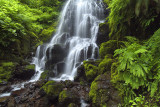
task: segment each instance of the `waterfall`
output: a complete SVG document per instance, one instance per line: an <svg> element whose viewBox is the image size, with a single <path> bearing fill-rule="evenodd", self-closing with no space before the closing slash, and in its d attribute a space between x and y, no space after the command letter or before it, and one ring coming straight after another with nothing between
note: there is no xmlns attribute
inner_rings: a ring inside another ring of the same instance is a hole
<svg viewBox="0 0 160 107"><path fill-rule="evenodd" d="M41 74L44 70L48 70L54 73L54 80L74 80L74 78L76 74L77 67L85 60L90 59L97 59L98 55L99 49L96 43L97 35L99 27L99 24L103 22L104 17L104 13L102 0L68 0L65 5L62 11L60 19L60 22L56 32L51 39L49 43L44 44L40 46L38 46L33 62L36 66L37 75L31 80L38 80Z"/></svg>

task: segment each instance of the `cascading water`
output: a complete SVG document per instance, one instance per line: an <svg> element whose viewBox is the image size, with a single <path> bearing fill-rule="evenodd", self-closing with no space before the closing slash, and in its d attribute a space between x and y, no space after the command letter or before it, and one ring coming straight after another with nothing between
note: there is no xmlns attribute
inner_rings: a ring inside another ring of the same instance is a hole
<svg viewBox="0 0 160 107"><path fill-rule="evenodd" d="M103 9L103 5L102 0L68 0L62 12L59 26L58 26L56 34L53 37L49 43L42 45L37 48L36 55L33 62L36 66L36 71L39 71L33 80L38 80L41 74L44 70L48 69L53 72L54 72L55 76L54 80L73 80L75 75L76 75L76 70L79 64L80 65L84 60L91 59L97 59L98 57L98 51L99 49L96 43L98 28L99 30L99 24L103 22L104 15ZM57 70L61 68L61 72ZM57 66L60 65L60 67Z"/></svg>

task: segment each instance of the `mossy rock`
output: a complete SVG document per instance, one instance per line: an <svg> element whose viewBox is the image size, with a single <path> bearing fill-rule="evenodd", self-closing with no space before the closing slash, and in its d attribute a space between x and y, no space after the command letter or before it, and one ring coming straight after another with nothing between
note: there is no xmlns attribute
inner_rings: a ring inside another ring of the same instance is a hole
<svg viewBox="0 0 160 107"><path fill-rule="evenodd" d="M53 71L46 70L42 73L41 74L40 79L44 80L48 80L50 76L51 77L55 76L55 75Z"/></svg>
<svg viewBox="0 0 160 107"><path fill-rule="evenodd" d="M99 74L102 74L103 73L111 70L111 66L113 62L113 59L110 57L113 55L107 54L103 60L102 60L98 66L98 70Z"/></svg>
<svg viewBox="0 0 160 107"><path fill-rule="evenodd" d="M108 93L109 93L110 83L109 81L110 77L108 77L108 74L103 74L98 76L97 76L93 82L92 82L89 94L89 96L92 101L92 103L94 107L98 106L102 106L104 105L109 101L110 97Z"/></svg>
<svg viewBox="0 0 160 107"><path fill-rule="evenodd" d="M70 104L71 103L73 103L78 104L80 99L79 97L75 95L72 91L68 90L63 90L59 95L59 101L60 105L66 105L66 106Z"/></svg>
<svg viewBox="0 0 160 107"><path fill-rule="evenodd" d="M118 62L114 62L113 64L112 62L111 69L111 76L113 84L114 83L118 83L116 82L120 81L120 76L117 69L118 65Z"/></svg>
<svg viewBox="0 0 160 107"><path fill-rule="evenodd" d="M85 74L88 81L89 82L93 81L96 76L97 76L98 72L98 67L96 66L95 65L99 65L93 62L92 63L88 61L84 61L84 62L83 65L84 63ZM93 64L94 64L94 65L93 65Z"/></svg>
<svg viewBox="0 0 160 107"><path fill-rule="evenodd" d="M70 107L80 107L74 103L71 103L67 106Z"/></svg>
<svg viewBox="0 0 160 107"><path fill-rule="evenodd" d="M58 97L64 86L61 84L54 81L48 81L44 86L43 85L41 89L43 89L49 99L53 101L56 100L54 101L58 100Z"/></svg>
<svg viewBox="0 0 160 107"><path fill-rule="evenodd" d="M25 70L35 70L35 66L36 65L33 64L25 66Z"/></svg>
<svg viewBox="0 0 160 107"><path fill-rule="evenodd" d="M120 42L119 42L116 40L109 40L109 41L102 43L100 47L100 55L101 59L105 59L103 58L107 55L105 54L112 54L113 55L115 50L120 47Z"/></svg>

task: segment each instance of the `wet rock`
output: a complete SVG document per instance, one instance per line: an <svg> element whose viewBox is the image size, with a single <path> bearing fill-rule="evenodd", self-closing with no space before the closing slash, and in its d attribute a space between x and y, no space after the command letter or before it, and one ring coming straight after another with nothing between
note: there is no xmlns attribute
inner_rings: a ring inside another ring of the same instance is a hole
<svg viewBox="0 0 160 107"><path fill-rule="evenodd" d="M78 67L77 70L77 74L74 78L74 81L79 82L82 80L86 80L85 72L84 65L82 65Z"/></svg>
<svg viewBox="0 0 160 107"><path fill-rule="evenodd" d="M0 86L0 93L10 92L12 89L13 88L9 85L5 86Z"/></svg>
<svg viewBox="0 0 160 107"><path fill-rule="evenodd" d="M1 98L0 99L0 107L6 107L10 97L3 97Z"/></svg>
<svg viewBox="0 0 160 107"><path fill-rule="evenodd" d="M58 44L57 44L52 47L47 49L49 50L46 51L47 59L48 59L47 63L53 64L57 63L61 61L63 61L63 60L65 56L65 50L62 48L63 47Z"/></svg>
<svg viewBox="0 0 160 107"><path fill-rule="evenodd" d="M109 40L109 24L108 26L107 22L103 23L102 22L99 26L99 29L97 37L97 41L96 42L99 47L100 45L100 44Z"/></svg>
<svg viewBox="0 0 160 107"><path fill-rule="evenodd" d="M62 74L65 68L65 63L64 62L60 62L56 64L57 70L57 76L60 74Z"/></svg>
<svg viewBox="0 0 160 107"><path fill-rule="evenodd" d="M22 90L17 90L12 92L11 95L11 96L16 97L16 96L20 96L27 90L25 89L20 89Z"/></svg>

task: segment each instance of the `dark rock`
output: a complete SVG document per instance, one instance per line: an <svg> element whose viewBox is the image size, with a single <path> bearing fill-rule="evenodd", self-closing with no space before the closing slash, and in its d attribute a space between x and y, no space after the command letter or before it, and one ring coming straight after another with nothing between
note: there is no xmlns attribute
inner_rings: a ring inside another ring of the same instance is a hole
<svg viewBox="0 0 160 107"><path fill-rule="evenodd" d="M0 86L0 93L10 92L12 89L12 87L8 85L6 86Z"/></svg>
<svg viewBox="0 0 160 107"><path fill-rule="evenodd" d="M65 68L65 63L64 62L60 62L56 64L57 68L57 75L61 74L61 72L62 74Z"/></svg>
<svg viewBox="0 0 160 107"><path fill-rule="evenodd" d="M47 49L46 54L47 58L46 65L46 70L49 70L54 69L55 64L59 62L62 62L64 59L66 55L66 53L64 47L63 49L61 45L58 44L54 45L54 46Z"/></svg>
<svg viewBox="0 0 160 107"><path fill-rule="evenodd" d="M73 92L74 91L68 90L63 90L59 95L59 106L62 107L65 105L67 106L68 105L71 103L79 104L80 102L80 97Z"/></svg>
<svg viewBox="0 0 160 107"><path fill-rule="evenodd" d="M109 40L109 24L108 26L107 22L103 23L102 22L99 26L99 29L97 37L97 41L96 42L99 47L100 45L100 44Z"/></svg>
<svg viewBox="0 0 160 107"><path fill-rule="evenodd" d="M84 65L80 65L77 69L77 74L74 78L75 83L76 82L80 82L82 80L86 80L85 72Z"/></svg>
<svg viewBox="0 0 160 107"><path fill-rule="evenodd" d="M13 78L17 78L23 80L27 80L31 79L31 78L35 73L35 65L26 65L25 67L23 66L17 66L15 71L14 74Z"/></svg>

